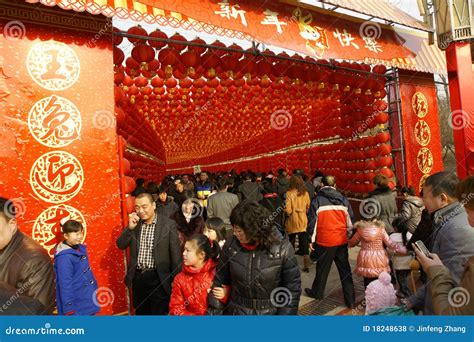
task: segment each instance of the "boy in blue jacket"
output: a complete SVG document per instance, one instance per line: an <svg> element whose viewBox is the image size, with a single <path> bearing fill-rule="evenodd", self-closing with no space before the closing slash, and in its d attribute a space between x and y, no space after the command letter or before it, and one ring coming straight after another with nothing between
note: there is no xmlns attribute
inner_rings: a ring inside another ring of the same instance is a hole
<svg viewBox="0 0 474 342"><path fill-rule="evenodd" d="M96 294L98 287L97 282L92 272L85 246L81 244L83 237L84 229L80 222L73 220L68 220L61 226L64 240L55 247L54 268L56 275L56 295L58 315L95 315L99 310Z"/></svg>

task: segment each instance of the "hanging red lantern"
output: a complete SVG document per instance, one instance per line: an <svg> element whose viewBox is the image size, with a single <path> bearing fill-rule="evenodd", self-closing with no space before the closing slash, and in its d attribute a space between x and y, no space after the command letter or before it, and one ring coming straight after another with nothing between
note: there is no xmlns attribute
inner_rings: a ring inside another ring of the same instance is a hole
<svg viewBox="0 0 474 342"><path fill-rule="evenodd" d="M171 77L167 79L166 79L165 83L166 87L171 89L176 87L178 83L176 79Z"/></svg>
<svg viewBox="0 0 474 342"><path fill-rule="evenodd" d="M221 61L220 57L213 50L209 49L203 56L202 54L202 63L205 68L209 70L210 69L215 69L220 65Z"/></svg>
<svg viewBox="0 0 474 342"><path fill-rule="evenodd" d="M180 80L179 84L181 88L189 88L193 85L193 81L192 80L188 78L183 78L185 79Z"/></svg>
<svg viewBox="0 0 474 342"><path fill-rule="evenodd" d="M143 36L143 38L147 37L147 32L144 28L139 25L131 27L127 31L127 33L132 35ZM127 37L128 40L133 44L139 44L143 42L144 42L144 40L139 38L135 38Z"/></svg>
<svg viewBox="0 0 474 342"><path fill-rule="evenodd" d="M391 157L389 156L382 156L377 159L376 162L379 167L391 167L393 163L393 161Z"/></svg>
<svg viewBox="0 0 474 342"><path fill-rule="evenodd" d="M134 82L137 87L143 87L147 85L148 83L148 79L142 76L138 76L140 77L135 78L135 80Z"/></svg>
<svg viewBox="0 0 474 342"><path fill-rule="evenodd" d="M180 55L180 58L181 62L187 67L196 67L199 63L200 65L200 56L195 50L191 50L187 49L189 50Z"/></svg>
<svg viewBox="0 0 474 342"><path fill-rule="evenodd" d="M388 108L388 106L386 102L382 100L376 100L373 105L374 110L377 111L383 112L384 111Z"/></svg>
<svg viewBox="0 0 474 342"><path fill-rule="evenodd" d="M162 78L158 77L155 77L151 79L151 85L156 88L158 87L162 87L164 84L164 80Z"/></svg>
<svg viewBox="0 0 474 342"><path fill-rule="evenodd" d="M114 77L114 83L118 85L122 83L124 81L125 77L125 75L123 69L115 72Z"/></svg>
<svg viewBox="0 0 474 342"><path fill-rule="evenodd" d="M189 46L188 49L194 51L199 55L201 55L206 51L206 47L194 46ZM191 41L191 42L197 44L206 45L206 43L203 39L197 38L196 38Z"/></svg>
<svg viewBox="0 0 474 342"><path fill-rule="evenodd" d="M124 59L125 56L123 52L120 48L116 47L114 47L113 50L113 57L114 65L120 65L123 63Z"/></svg>
<svg viewBox="0 0 474 342"><path fill-rule="evenodd" d="M123 40L123 37L117 34L115 34L121 32L118 28L114 27L113 28L113 44L116 46L121 44Z"/></svg>
<svg viewBox="0 0 474 342"><path fill-rule="evenodd" d="M155 55L155 51L151 46L144 44L139 44L134 47L131 52L131 55L135 61L139 62L142 65L150 62L154 59Z"/></svg>
<svg viewBox="0 0 474 342"><path fill-rule="evenodd" d="M132 57L128 57L125 62L125 63L128 68L137 70L140 69L140 64Z"/></svg>
<svg viewBox="0 0 474 342"><path fill-rule="evenodd" d="M243 50L242 47L234 43L228 47L231 49L236 50L238 51L233 51L228 53L230 54L238 60L243 56L243 52L239 52Z"/></svg>
<svg viewBox="0 0 474 342"><path fill-rule="evenodd" d="M149 34L149 37L155 38L166 39L168 38L166 34L160 30L158 29L156 29L156 30ZM155 48L160 49L166 46L168 42L164 42L152 40L148 40L148 44L152 47Z"/></svg>
<svg viewBox="0 0 474 342"><path fill-rule="evenodd" d="M170 39L175 41L182 42L187 42L186 38L179 34L180 33L175 33L174 35L170 37ZM187 45L183 44L180 44L172 43L170 41L169 45L171 48L175 48L176 50L181 51L185 49Z"/></svg>
<svg viewBox="0 0 474 342"><path fill-rule="evenodd" d="M389 119L389 115L387 113L383 112L378 112L374 119L374 121L378 124L382 124L386 123Z"/></svg>
<svg viewBox="0 0 474 342"><path fill-rule="evenodd" d="M387 70L385 66L383 65L376 65L375 67L374 65L372 72L379 74L385 74L386 70Z"/></svg>
<svg viewBox="0 0 474 342"><path fill-rule="evenodd" d="M377 147L377 151L378 151L380 156L383 156L391 153L392 149L391 145L387 144L382 144Z"/></svg>
<svg viewBox="0 0 474 342"><path fill-rule="evenodd" d="M375 138L378 144L379 143L384 143L390 140L390 133L388 132L382 132L378 134L377 134Z"/></svg>
<svg viewBox="0 0 474 342"><path fill-rule="evenodd" d="M165 48L161 50L160 51L158 55L158 59L162 65L163 66L174 66L178 64L179 62L179 53L176 49L172 48Z"/></svg>
<svg viewBox="0 0 474 342"><path fill-rule="evenodd" d="M389 178L393 178L394 174L392 170L388 168L383 168L379 170L379 174L382 174L388 177Z"/></svg>
<svg viewBox="0 0 474 342"><path fill-rule="evenodd" d="M225 48L226 46L226 45L218 40L215 40L211 45L215 47ZM220 57L221 57L228 52L227 51L220 49L214 49L215 54Z"/></svg>

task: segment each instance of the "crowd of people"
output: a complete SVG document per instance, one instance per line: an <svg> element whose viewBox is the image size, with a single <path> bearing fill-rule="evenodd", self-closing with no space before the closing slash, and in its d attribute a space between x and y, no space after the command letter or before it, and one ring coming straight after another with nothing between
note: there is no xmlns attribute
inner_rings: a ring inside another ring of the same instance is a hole
<svg viewBox="0 0 474 342"><path fill-rule="evenodd" d="M132 194L135 198L135 209L116 242L118 249L130 251L124 284L131 290L134 314L142 315L297 315L301 293L318 300L324 299L327 280L334 261L339 274L345 303L348 308L357 307L353 272L362 278L366 289L365 308L367 314L376 314L397 306L406 312L428 315L435 314L474 314L474 302L469 300L461 305L452 301L453 290L464 289L470 295L474 290L474 175L461 180L449 172L439 172L426 178L420 199L411 187L391 189L386 175L376 175L373 181L375 188L354 212L350 200L339 191L336 177L318 172L310 179L300 168L289 173L281 169L277 173L225 172L167 176L158 184L138 179L136 188ZM28 308L27 314L52 314L56 308L58 315L94 315L100 311L95 296L98 285L90 266L86 248L83 244L83 228L80 222L69 220L61 223L64 240L56 246L53 263L42 247L19 230L15 210L7 198L0 198L0 304L9 301L10 305L0 306L0 314L20 314ZM311 288L302 288L301 272L308 272L315 263L316 270ZM349 261L350 249L360 245L354 270ZM419 279L416 283L412 274L421 265ZM399 210L397 204L397 196L403 200ZM302 268L298 262L298 256L302 256Z"/></svg>

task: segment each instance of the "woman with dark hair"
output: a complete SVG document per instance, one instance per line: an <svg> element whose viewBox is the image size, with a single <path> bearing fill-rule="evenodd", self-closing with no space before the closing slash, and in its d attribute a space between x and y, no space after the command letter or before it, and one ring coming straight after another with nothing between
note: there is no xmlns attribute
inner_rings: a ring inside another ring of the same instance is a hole
<svg viewBox="0 0 474 342"><path fill-rule="evenodd" d="M375 190L369 193L369 202L374 201L375 203L370 205L376 208L376 214L374 218L383 222L386 231L390 236L394 231L391 223L396 216L398 211L396 201L395 195L392 191L389 186L389 180L386 176L382 174L377 174L374 178L373 182L375 186Z"/></svg>
<svg viewBox="0 0 474 342"><path fill-rule="evenodd" d="M168 218L171 218L179 209L178 205L169 197L168 196L167 189L161 186L160 186L157 191L158 195L158 199L156 201L157 213L164 216Z"/></svg>
<svg viewBox="0 0 474 342"><path fill-rule="evenodd" d="M193 235L202 233L205 225L204 217L202 216L204 208L200 204L199 200L195 196L193 191L187 190L184 192L185 200L180 209L171 218L177 223L177 227L182 248L184 246L184 242Z"/></svg>
<svg viewBox="0 0 474 342"><path fill-rule="evenodd" d="M309 237L306 230L308 223L307 215L310 205L310 199L303 180L300 176L292 176L290 180L289 189L286 195L285 212L288 216L285 225L291 244L295 247L296 236L298 236L298 250L297 254L304 256L304 265L303 272L309 272L309 268L312 264L309 255Z"/></svg>
<svg viewBox="0 0 474 342"><path fill-rule="evenodd" d="M230 219L233 227L234 235L224 246L220 256L216 276L214 292L220 293L224 292L223 298L229 298L223 314L230 315L296 315L301 291L301 280L297 262L291 244L276 229L269 218L271 213L257 202L245 200L237 205L232 212ZM226 289L230 288L230 294Z"/></svg>
<svg viewBox="0 0 474 342"><path fill-rule="evenodd" d="M421 199L415 196L415 190L411 187L403 187L401 190L401 195L405 198L403 202L402 207L398 216L407 222L408 227L408 231L413 234L421 220L422 212L424 208L424 205Z"/></svg>

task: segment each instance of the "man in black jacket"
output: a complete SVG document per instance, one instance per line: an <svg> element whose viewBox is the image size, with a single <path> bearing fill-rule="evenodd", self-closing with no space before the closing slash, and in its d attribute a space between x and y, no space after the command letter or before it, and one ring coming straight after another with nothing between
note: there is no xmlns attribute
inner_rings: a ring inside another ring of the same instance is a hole
<svg viewBox="0 0 474 342"><path fill-rule="evenodd" d="M168 313L172 282L174 277L181 269L181 254L180 243L175 223L168 218L156 213L156 204L150 194L144 193L137 196L135 200L135 212L130 215L129 223L117 240L117 246L121 249L130 248L130 259L125 280L127 286L132 289L134 307L137 315L164 315Z"/></svg>
<svg viewBox="0 0 474 342"><path fill-rule="evenodd" d="M0 291L4 296L13 289L15 297L20 296L19 301L13 304L16 306L21 303L33 303L24 307L23 314L52 314L55 307L55 291L54 272L50 257L42 246L19 230L16 218L16 208L11 200L0 197L0 283L4 286L0 287ZM2 301L6 298L0 298L0 307L3 311L3 314L21 314L13 307L8 310L4 307ZM12 302L9 295L4 303Z"/></svg>

